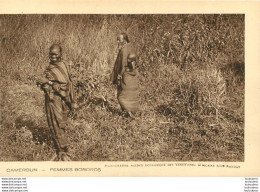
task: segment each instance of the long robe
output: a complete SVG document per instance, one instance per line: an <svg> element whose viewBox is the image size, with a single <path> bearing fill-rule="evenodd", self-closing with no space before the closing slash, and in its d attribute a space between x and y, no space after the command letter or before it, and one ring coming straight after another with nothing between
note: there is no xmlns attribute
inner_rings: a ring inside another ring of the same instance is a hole
<svg viewBox="0 0 260 192"><path fill-rule="evenodd" d="M54 64L50 64L44 72L47 79L53 83L53 85L48 85L46 84L42 86L45 92L45 106L48 124L51 131L56 144L59 150L63 151L62 150L68 147L68 138L66 134L66 126L68 113L71 107L74 97L73 88L69 73L66 66L65 62L57 62Z"/></svg>
<svg viewBox="0 0 260 192"><path fill-rule="evenodd" d="M125 71L123 74L121 82L119 87L118 88L118 93L117 95L119 103L123 111L134 112L139 111L140 104L139 97L139 88L138 73L137 69L134 69L132 72L128 71L130 72Z"/></svg>

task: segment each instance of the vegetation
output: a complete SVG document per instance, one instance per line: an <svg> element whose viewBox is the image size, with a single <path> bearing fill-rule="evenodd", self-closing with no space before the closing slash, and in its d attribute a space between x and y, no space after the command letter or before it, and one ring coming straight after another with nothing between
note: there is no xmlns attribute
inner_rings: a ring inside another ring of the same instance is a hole
<svg viewBox="0 0 260 192"><path fill-rule="evenodd" d="M1 72L1 116L0 161L43 161L50 160L54 150L44 111L44 94L35 84L34 80L36 76L42 73L48 64L48 55L49 47L54 43L60 43L63 48L63 58L70 66L79 109L71 112L67 130L72 150L72 159L76 161L215 161L244 161L244 15L186 15L0 15L0 28L1 48L0 52ZM135 119L124 117L121 113L116 97L116 89L111 83L109 79L117 54L116 35L126 31L138 52L140 79L140 96L142 112L136 115Z"/></svg>

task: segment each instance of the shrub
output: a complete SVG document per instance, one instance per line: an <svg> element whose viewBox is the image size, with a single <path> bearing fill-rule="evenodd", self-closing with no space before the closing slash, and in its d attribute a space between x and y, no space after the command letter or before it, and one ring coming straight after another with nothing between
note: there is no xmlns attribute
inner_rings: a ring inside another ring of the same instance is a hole
<svg viewBox="0 0 260 192"><path fill-rule="evenodd" d="M157 99L162 101L159 106L159 111L167 115L174 117L179 117L186 116L195 118L196 117L209 116L214 115L217 119L220 112L219 112L226 98L226 84L221 72L216 69L207 68L205 69L196 69L193 71L188 71L182 72L179 68L174 67L175 69L171 68L171 70L165 70L163 75L167 82L164 86L158 86L159 88L155 91L162 94Z"/></svg>

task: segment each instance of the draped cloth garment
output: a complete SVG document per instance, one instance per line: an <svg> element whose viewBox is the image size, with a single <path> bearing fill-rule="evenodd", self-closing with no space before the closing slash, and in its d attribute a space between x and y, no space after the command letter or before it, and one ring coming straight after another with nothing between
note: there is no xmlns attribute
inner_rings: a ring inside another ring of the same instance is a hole
<svg viewBox="0 0 260 192"><path fill-rule="evenodd" d="M123 110L129 112L134 112L139 111L140 102L139 100L138 73L137 69L135 69L131 72L124 72L122 78L120 85L118 85L118 90L117 95L119 103L122 109Z"/></svg>
<svg viewBox="0 0 260 192"><path fill-rule="evenodd" d="M138 79L138 72L135 68L135 70L131 72L124 71L127 67L127 58L130 53L136 55L136 52L131 43L128 43L124 45L124 46L119 52L112 72L111 79L112 83L118 85L117 88L117 98L121 107L123 111L134 112L139 110L139 98Z"/></svg>
<svg viewBox="0 0 260 192"><path fill-rule="evenodd" d="M53 85L48 85L46 84L42 87L45 92L45 106L48 124L53 135L56 144L59 150L61 150L68 147L68 139L66 135L66 130L65 130L67 122L67 116L74 98L73 87L67 67L64 62L57 62L54 64L50 64L44 72L47 79L53 83Z"/></svg>

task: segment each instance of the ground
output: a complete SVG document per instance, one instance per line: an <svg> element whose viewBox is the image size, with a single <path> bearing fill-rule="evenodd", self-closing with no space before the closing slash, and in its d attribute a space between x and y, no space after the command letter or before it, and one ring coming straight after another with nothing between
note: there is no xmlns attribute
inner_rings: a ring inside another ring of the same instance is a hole
<svg viewBox="0 0 260 192"><path fill-rule="evenodd" d="M146 102L142 102L142 113L136 115L135 119L123 116L120 111L115 95L111 93L110 97L88 96L87 95L84 102L79 100L79 110L70 112L70 117L68 122L67 131L72 151L72 160L79 161L172 161L243 161L244 148L243 143L244 138L243 119L236 118L232 116L228 119L216 120L214 116L204 117L203 121L187 117L182 118L172 117L167 114L167 106L160 105L156 107L150 106ZM1 128L4 134L1 134L1 154L0 156L2 161L44 161L49 160L55 152L48 126L47 125L44 107L44 94L37 86L31 83L14 82L5 87L3 94L2 113L2 121ZM111 91L116 88L111 86Z"/></svg>

